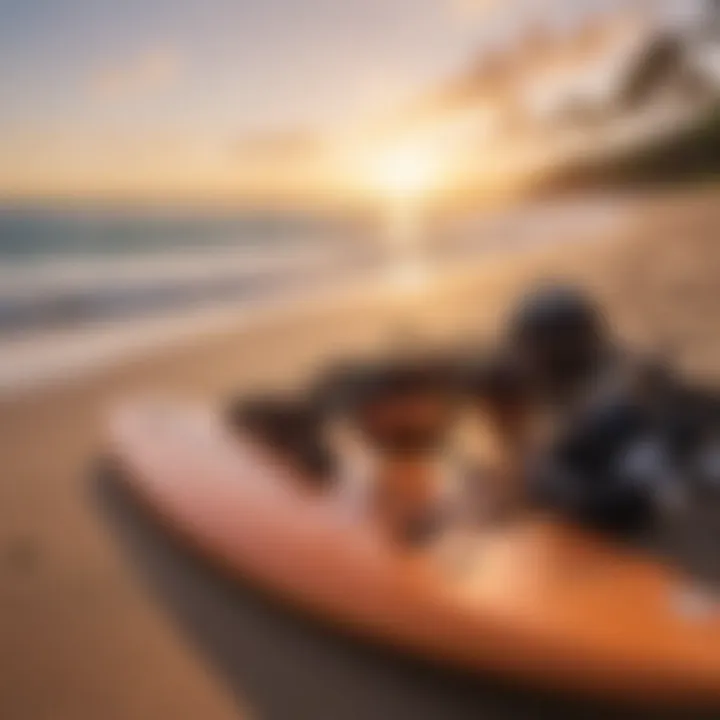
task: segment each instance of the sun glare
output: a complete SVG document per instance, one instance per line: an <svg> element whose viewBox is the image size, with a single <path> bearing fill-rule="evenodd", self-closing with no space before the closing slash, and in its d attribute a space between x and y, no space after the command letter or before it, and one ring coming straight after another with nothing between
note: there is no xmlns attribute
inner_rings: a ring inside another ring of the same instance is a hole
<svg viewBox="0 0 720 720"><path fill-rule="evenodd" d="M371 176L371 184L376 191L389 199L399 201L410 201L417 200L426 196L437 186L439 178L439 167L437 159L429 149L419 148L411 146L402 146L380 155L372 165L370 172Z"/></svg>

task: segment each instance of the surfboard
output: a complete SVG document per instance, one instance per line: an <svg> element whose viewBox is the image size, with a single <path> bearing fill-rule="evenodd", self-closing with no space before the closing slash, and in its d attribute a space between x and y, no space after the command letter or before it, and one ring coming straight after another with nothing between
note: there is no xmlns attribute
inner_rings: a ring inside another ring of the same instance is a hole
<svg viewBox="0 0 720 720"><path fill-rule="evenodd" d="M474 536L461 564L445 563L436 556L406 552L383 541L370 525L348 519L331 499L301 480L296 470L245 434L225 426L220 413L204 407L141 400L112 410L108 424L107 447L132 492L173 536L224 571L252 583L274 597L337 628L439 663L540 688L636 702L720 704L720 606L694 591L691 580L651 558L547 517L533 516Z"/></svg>

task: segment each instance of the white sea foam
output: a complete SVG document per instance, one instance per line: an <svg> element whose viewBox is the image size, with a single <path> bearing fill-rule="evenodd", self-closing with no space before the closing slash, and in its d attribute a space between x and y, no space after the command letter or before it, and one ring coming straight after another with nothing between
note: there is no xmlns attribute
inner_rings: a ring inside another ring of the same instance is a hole
<svg viewBox="0 0 720 720"><path fill-rule="evenodd" d="M8 397L60 381L73 380L94 371L99 371L145 355L154 350L176 346L189 340L198 341L219 332L240 332L289 311L303 311L317 305L346 301L360 290L367 291L367 285L361 282L330 284L323 288L299 293L280 294L254 302L229 302L181 313L166 313L141 319L96 323L78 329L16 335L0 342L0 396Z"/></svg>
<svg viewBox="0 0 720 720"><path fill-rule="evenodd" d="M257 249L215 249L210 251L199 248L172 253L158 252L131 256L109 257L82 257L15 262L5 261L0 263L0 301L47 298L52 299L59 295L83 292L90 294L115 289L126 289L130 291L141 288L183 284L188 286L226 278L244 279L281 273L300 273L327 266L339 260L345 250L336 245L319 245L301 248L286 248L262 251Z"/></svg>

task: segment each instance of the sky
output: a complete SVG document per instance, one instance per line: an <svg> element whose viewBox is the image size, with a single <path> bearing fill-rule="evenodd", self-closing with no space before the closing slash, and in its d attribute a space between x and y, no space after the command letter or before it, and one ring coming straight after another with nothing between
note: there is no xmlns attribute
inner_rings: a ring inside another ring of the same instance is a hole
<svg viewBox="0 0 720 720"><path fill-rule="evenodd" d="M0 196L124 196L261 195L273 187L329 186L326 166L327 140L368 118L379 117L461 70L488 39L493 0L0 0ZM543 15L551 3L541 0L504 0L517 17L529 8ZM607 6L610 1L567 2L565 16L580 7Z"/></svg>
<svg viewBox="0 0 720 720"><path fill-rule="evenodd" d="M388 107L458 67L476 43L475 4L466 0L0 0L0 194L107 193L202 187L232 186L233 175L243 176L241 164L259 162L261 156L310 153L318 135Z"/></svg>

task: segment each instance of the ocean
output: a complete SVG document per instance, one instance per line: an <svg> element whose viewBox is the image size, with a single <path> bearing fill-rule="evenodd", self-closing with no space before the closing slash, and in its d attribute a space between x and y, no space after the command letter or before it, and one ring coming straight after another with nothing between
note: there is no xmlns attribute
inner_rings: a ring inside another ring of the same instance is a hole
<svg viewBox="0 0 720 720"><path fill-rule="evenodd" d="M183 310L221 301L248 299L321 281L323 276L360 269L369 263L374 229L372 220L292 214L217 213L181 210L110 210L104 209L0 208L0 337L32 331L78 327L84 324Z"/></svg>
<svg viewBox="0 0 720 720"><path fill-rule="evenodd" d="M0 206L0 392L33 386L39 382L85 371L210 327L230 327L266 306L281 307L322 291L357 285L420 250L427 265L437 272L454 263L483 262L490 254L517 252L546 243L573 242L616 233L618 223L627 221L626 207L615 198L592 198L521 206L489 213L468 214L423 227L410 223L416 237L396 237L396 228L377 217L314 213L265 213L241 211L212 211L183 208L133 210L92 207Z"/></svg>

